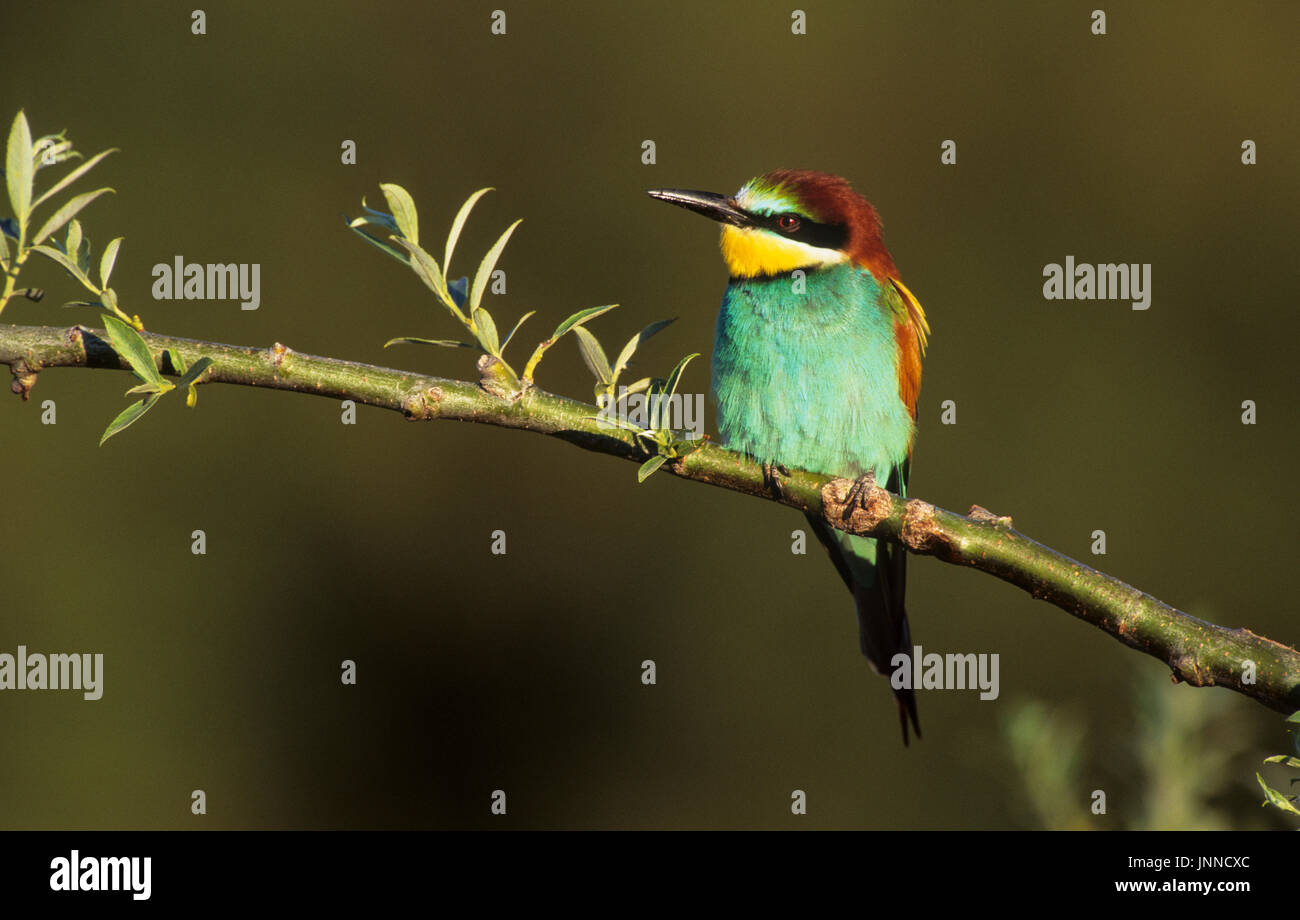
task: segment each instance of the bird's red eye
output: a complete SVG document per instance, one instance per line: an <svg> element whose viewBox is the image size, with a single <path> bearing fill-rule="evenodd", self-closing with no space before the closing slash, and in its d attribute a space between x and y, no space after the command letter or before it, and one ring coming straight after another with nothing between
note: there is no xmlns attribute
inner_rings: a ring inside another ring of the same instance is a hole
<svg viewBox="0 0 1300 920"><path fill-rule="evenodd" d="M798 218L792 215L787 214L779 217L778 224L781 230L788 233L796 231L800 227L800 222Z"/></svg>

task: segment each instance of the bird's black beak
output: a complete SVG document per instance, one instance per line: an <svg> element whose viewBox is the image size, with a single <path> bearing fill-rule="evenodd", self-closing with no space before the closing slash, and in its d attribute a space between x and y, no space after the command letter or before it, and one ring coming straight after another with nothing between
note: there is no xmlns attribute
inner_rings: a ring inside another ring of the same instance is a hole
<svg viewBox="0 0 1300 920"><path fill-rule="evenodd" d="M650 196L701 214L713 220L738 227L745 228L756 226L753 218L747 213L739 208L733 198L716 193L689 190L667 189L651 189L646 192Z"/></svg>

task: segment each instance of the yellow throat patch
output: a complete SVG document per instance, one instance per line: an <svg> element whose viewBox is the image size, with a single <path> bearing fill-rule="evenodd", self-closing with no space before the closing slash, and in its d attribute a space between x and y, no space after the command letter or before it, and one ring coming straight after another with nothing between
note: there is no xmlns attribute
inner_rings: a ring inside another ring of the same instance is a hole
<svg viewBox="0 0 1300 920"><path fill-rule="evenodd" d="M766 231L723 225L720 243L723 256L732 277L749 277L783 275L800 268L813 268L846 261L848 256L836 250L815 247L790 239L784 239Z"/></svg>

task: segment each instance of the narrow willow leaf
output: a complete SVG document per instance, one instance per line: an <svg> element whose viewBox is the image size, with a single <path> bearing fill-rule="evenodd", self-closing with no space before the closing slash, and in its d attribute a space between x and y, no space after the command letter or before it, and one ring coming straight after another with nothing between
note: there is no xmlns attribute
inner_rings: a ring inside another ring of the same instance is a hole
<svg viewBox="0 0 1300 920"><path fill-rule="evenodd" d="M1285 755L1276 755L1265 758L1264 763L1278 763L1283 764L1289 767L1300 768L1300 758L1292 757Z"/></svg>
<svg viewBox="0 0 1300 920"><path fill-rule="evenodd" d="M62 252L54 247L44 245L32 246L31 251L38 252L61 265L64 269L93 293L100 294L100 290L77 266L75 262Z"/></svg>
<svg viewBox="0 0 1300 920"><path fill-rule="evenodd" d="M612 372L607 358L601 345L594 335L584 327L580 325L574 328L574 333L577 338L581 355L586 365L601 384L608 386L612 378Z"/></svg>
<svg viewBox="0 0 1300 920"><path fill-rule="evenodd" d="M638 471L638 483L643 483L646 479L660 468L668 459L660 454L651 458L641 465Z"/></svg>
<svg viewBox="0 0 1300 920"><path fill-rule="evenodd" d="M534 350L525 368L523 376L525 380L532 380L535 369L546 352L567 332L575 326L615 308L617 304L603 306L586 309L572 315L561 323L550 338L538 344Z"/></svg>
<svg viewBox="0 0 1300 920"><path fill-rule="evenodd" d="M104 306L108 311L119 315L123 317L125 316L119 308L115 292L112 288L106 288L101 293L101 300Z"/></svg>
<svg viewBox="0 0 1300 920"><path fill-rule="evenodd" d="M86 206L103 194L115 191L106 187L74 197L67 202L50 217L32 239L33 244L41 243L51 234L56 231Z"/></svg>
<svg viewBox="0 0 1300 920"><path fill-rule="evenodd" d="M166 389L154 383L142 383L127 390L124 395L155 394L161 395L165 392L175 388L170 382L165 384Z"/></svg>
<svg viewBox="0 0 1300 920"><path fill-rule="evenodd" d="M73 156L79 156L73 149L73 144L65 139L63 134L47 135L33 141L32 151L33 169L37 173L46 166L53 166Z"/></svg>
<svg viewBox="0 0 1300 920"><path fill-rule="evenodd" d="M395 344L419 344L446 347L456 347L482 351L479 344L455 340L438 340L415 337L399 337L390 340L384 344L385 348Z"/></svg>
<svg viewBox="0 0 1300 920"><path fill-rule="evenodd" d="M467 324L467 320L451 298L446 286L445 278L435 260L419 246L399 236L393 236L394 241L409 252L411 268L454 316L462 322Z"/></svg>
<svg viewBox="0 0 1300 920"><path fill-rule="evenodd" d="M468 278L465 276L447 284L447 289L456 305L463 308L468 298Z"/></svg>
<svg viewBox="0 0 1300 920"><path fill-rule="evenodd" d="M64 244L64 251L70 256L75 257L81 247L82 237L82 229L78 220L74 219L68 223L68 229Z"/></svg>
<svg viewBox="0 0 1300 920"><path fill-rule="evenodd" d="M646 391L653 382L654 378L645 377L623 388L621 393L617 397L616 402L622 401L632 395Z"/></svg>
<svg viewBox="0 0 1300 920"><path fill-rule="evenodd" d="M685 367L690 361L699 356L698 352L685 357L677 364L664 385L664 391L667 398L671 398L675 393L681 376Z"/></svg>
<svg viewBox="0 0 1300 920"><path fill-rule="evenodd" d="M552 341L557 340L575 326L583 323L617 307L617 303L598 307L589 308L578 312L570 316L557 327L552 337Z"/></svg>
<svg viewBox="0 0 1300 920"><path fill-rule="evenodd" d="M614 366L612 375L615 380L627 368L632 357L639 348L652 337L666 327L677 320L673 318L652 323L630 339L619 354L618 359Z"/></svg>
<svg viewBox="0 0 1300 920"><path fill-rule="evenodd" d="M1257 772L1257 779L1265 794L1267 803L1284 811L1298 815L1300 815L1300 810L1284 794L1273 789L1266 784L1261 775Z"/></svg>
<svg viewBox="0 0 1300 920"><path fill-rule="evenodd" d="M0 268L7 272L10 264L9 257L9 252L8 239L7 235L0 233Z"/></svg>
<svg viewBox="0 0 1300 920"><path fill-rule="evenodd" d="M512 234L523 220L519 219L515 221L505 230L482 260L476 274L470 293L470 300L471 310L477 310L481 304L485 290L498 260Z"/></svg>
<svg viewBox="0 0 1300 920"><path fill-rule="evenodd" d="M354 223L350 223L348 228L369 243L392 257L403 264L409 264L409 258L404 252L364 230Z"/></svg>
<svg viewBox="0 0 1300 920"><path fill-rule="evenodd" d="M100 282L102 287L107 288L115 263L119 247L124 239L120 237L112 240L105 248L100 260Z"/></svg>
<svg viewBox="0 0 1300 920"><path fill-rule="evenodd" d="M100 440L99 445L102 446L107 440L139 420L157 401L159 397L155 395L134 403L118 415L107 427Z"/></svg>
<svg viewBox="0 0 1300 920"><path fill-rule="evenodd" d="M1290 723L1300 723L1300 709L1290 715L1283 721Z"/></svg>
<svg viewBox="0 0 1300 920"><path fill-rule="evenodd" d="M89 279L90 263L90 253L91 247L89 239L83 236L76 251L76 262L81 273Z"/></svg>
<svg viewBox="0 0 1300 920"><path fill-rule="evenodd" d="M401 232L392 214L369 208L363 195L362 202L363 208L366 212L366 216L356 218L352 223L356 225L368 223L381 226L392 232Z"/></svg>
<svg viewBox="0 0 1300 920"><path fill-rule="evenodd" d="M443 266L445 271L449 271L451 258L460 235L472 209L478 200L486 193L493 190L490 186L473 193L460 208L454 220L446 241Z"/></svg>
<svg viewBox="0 0 1300 920"><path fill-rule="evenodd" d="M501 351L504 351L518 330L528 318L535 314L536 311L529 311L520 318L501 343Z"/></svg>
<svg viewBox="0 0 1300 920"><path fill-rule="evenodd" d="M24 113L21 109L14 118L7 141L5 174L8 196L15 217L20 225L26 225L30 211L34 169L32 161L32 140L28 123Z"/></svg>
<svg viewBox="0 0 1300 920"><path fill-rule="evenodd" d="M480 343L489 354L498 354L500 349L497 330L494 321L489 312L481 308L476 308L472 315Z"/></svg>
<svg viewBox="0 0 1300 920"><path fill-rule="evenodd" d="M214 362L210 357L205 356L200 358L187 370L183 372L183 376L177 381L176 386L180 388L191 386Z"/></svg>
<svg viewBox="0 0 1300 920"><path fill-rule="evenodd" d="M403 236L412 243L418 245L418 217L416 207L409 193L402 186L392 183L381 183L380 187L387 200L399 230Z"/></svg>
<svg viewBox="0 0 1300 920"><path fill-rule="evenodd" d="M135 329L115 316L106 314L104 318L107 331L115 351L129 363L139 377L145 381L161 385L165 382L157 369L147 344Z"/></svg>
<svg viewBox="0 0 1300 920"><path fill-rule="evenodd" d="M39 196L32 205L33 209L49 199L84 175L103 159L113 153L118 152L117 148L112 148L99 153L67 174L58 182Z"/></svg>

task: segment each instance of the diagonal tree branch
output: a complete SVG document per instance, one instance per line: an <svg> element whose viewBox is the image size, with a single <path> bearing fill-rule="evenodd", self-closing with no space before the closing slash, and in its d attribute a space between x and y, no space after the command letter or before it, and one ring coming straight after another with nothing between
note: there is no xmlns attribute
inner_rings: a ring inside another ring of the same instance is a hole
<svg viewBox="0 0 1300 920"><path fill-rule="evenodd" d="M817 514L842 531L899 542L910 551L987 572L1061 608L1168 665L1176 682L1230 688L1282 713L1300 709L1300 652L1243 628L1222 627L1190 616L1124 583L1038 543L1013 529L1010 518L998 517L975 505L965 517L916 499L903 499L873 484L793 470L776 496L769 490L759 463L708 443L685 457L669 461L661 468L677 476L774 501ZM594 420L595 407L533 388L514 400L491 394L479 384L300 354L278 343L270 348L250 348L144 333L144 337L162 373L175 374L163 351L174 349L189 366L205 355L215 362L199 377L200 383L225 383L309 393L398 411L411 420L451 419L526 430L558 437L588 450L642 463L647 455L630 432L604 427ZM26 399L40 371L55 367L130 368L101 333L82 326L63 327L0 325L0 362L11 367L13 391Z"/></svg>

